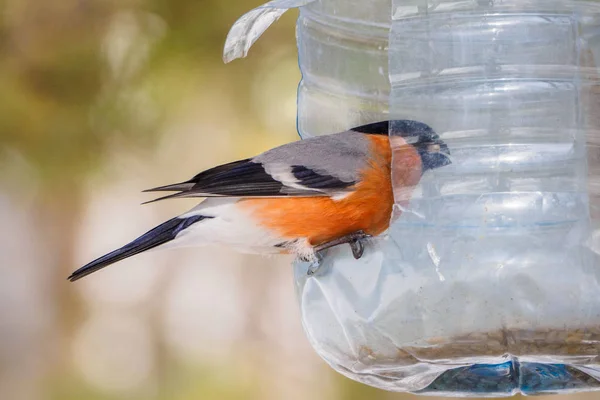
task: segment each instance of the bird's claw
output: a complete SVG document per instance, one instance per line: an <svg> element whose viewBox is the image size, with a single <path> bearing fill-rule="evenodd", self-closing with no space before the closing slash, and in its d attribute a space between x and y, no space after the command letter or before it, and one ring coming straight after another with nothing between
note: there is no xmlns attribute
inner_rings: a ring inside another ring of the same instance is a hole
<svg viewBox="0 0 600 400"><path fill-rule="evenodd" d="M361 258L364 252L364 245L361 240L354 240L356 241L349 242L354 258L358 260L359 259Z"/></svg>

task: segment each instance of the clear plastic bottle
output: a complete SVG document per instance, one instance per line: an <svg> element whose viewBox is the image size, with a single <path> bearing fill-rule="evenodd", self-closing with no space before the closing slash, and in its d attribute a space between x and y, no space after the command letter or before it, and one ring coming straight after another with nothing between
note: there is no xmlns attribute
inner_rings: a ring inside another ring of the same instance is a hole
<svg viewBox="0 0 600 400"><path fill-rule="evenodd" d="M298 47L301 73L303 78L298 91L298 126L301 137L307 137L341 131L366 123L388 119L389 115L390 83L388 72L389 56L388 49L389 41L391 0L348 0L346 1L316 1L301 8L297 26Z"/></svg>
<svg viewBox="0 0 600 400"><path fill-rule="evenodd" d="M302 137L330 133L377 120L411 119L429 124L451 149L452 165L425 173L407 205L396 205L389 233L370 242L362 259L355 261L347 247L334 248L327 253L317 274L307 277L307 264L295 265L296 286L305 330L314 349L336 370L353 379L388 390L457 396L508 396L518 392L536 394L600 389L600 70L600 3L595 1L554 0L454 1L401 0L385 1L320 0L302 5L298 25L298 43L303 80L299 89L298 124Z"/></svg>

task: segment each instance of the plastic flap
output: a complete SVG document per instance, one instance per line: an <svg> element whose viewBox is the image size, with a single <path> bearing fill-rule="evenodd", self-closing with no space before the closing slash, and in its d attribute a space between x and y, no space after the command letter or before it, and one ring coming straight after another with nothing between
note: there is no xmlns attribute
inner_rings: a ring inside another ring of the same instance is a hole
<svg viewBox="0 0 600 400"><path fill-rule="evenodd" d="M246 57L250 48L266 30L269 26L280 18L285 12L291 8L298 8L314 2L316 0L273 0L254 9L245 14L235 22L228 34L224 48L223 57L224 62L227 63L239 58Z"/></svg>

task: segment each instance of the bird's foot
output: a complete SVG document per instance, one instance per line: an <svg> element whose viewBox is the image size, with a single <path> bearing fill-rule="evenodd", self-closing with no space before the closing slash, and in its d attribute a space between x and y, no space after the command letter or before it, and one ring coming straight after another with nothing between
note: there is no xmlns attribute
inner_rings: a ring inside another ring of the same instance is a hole
<svg viewBox="0 0 600 400"><path fill-rule="evenodd" d="M355 259L360 259L364 253L364 240L373 237L362 231L358 231L325 243L323 243L313 248L318 258L309 269L308 276L313 275L317 272L321 265L320 260L321 262L320 252L327 249L343 244L347 244L351 247L352 253Z"/></svg>
<svg viewBox="0 0 600 400"><path fill-rule="evenodd" d="M364 252L364 246L363 241L372 237L362 231L358 231L336 239L329 242L324 243L314 247L314 251L317 253L329 248L344 244L349 244L352 250L353 255L355 259L360 259Z"/></svg>

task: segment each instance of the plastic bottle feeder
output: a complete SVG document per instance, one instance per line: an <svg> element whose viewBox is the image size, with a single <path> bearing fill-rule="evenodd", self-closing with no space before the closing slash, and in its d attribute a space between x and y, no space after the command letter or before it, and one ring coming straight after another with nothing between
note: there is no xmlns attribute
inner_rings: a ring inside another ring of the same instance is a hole
<svg viewBox="0 0 600 400"><path fill-rule="evenodd" d="M295 264L295 279L305 332L317 353L338 372L358 381L387 390L458 396L506 396L519 392L527 394L600 389L600 82L597 62L600 58L600 1L528 0L481 1L360 0L273 1L244 15L231 30L224 53L227 61L244 55L262 32L289 8L300 7L297 31L300 66L303 76L298 98L298 128L302 137L332 133L370 122L405 119L421 121L432 127L450 148L452 165L426 172L407 202L398 198L389 232L369 242L361 260L354 259L347 245L327 251L317 274L307 277L307 264Z"/></svg>

